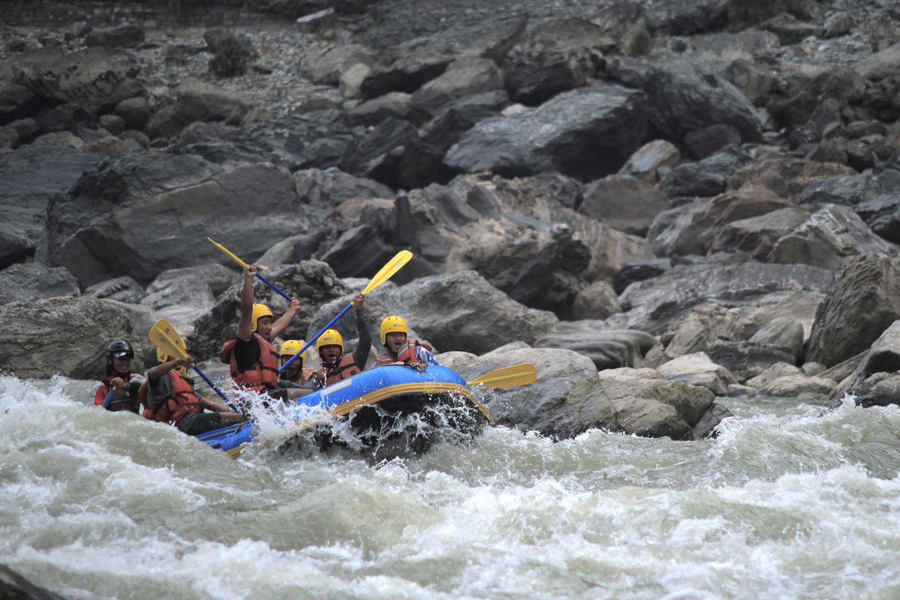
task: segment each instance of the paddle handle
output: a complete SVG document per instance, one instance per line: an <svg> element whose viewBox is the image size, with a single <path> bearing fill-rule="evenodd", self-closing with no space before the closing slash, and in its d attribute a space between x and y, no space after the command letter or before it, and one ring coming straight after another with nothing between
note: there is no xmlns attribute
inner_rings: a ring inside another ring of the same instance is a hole
<svg viewBox="0 0 900 600"><path fill-rule="evenodd" d="M351 303L346 307L314 336L304 345L302 349L289 359L278 371L279 375L286 369L289 364L295 360L298 356L302 356L305 351L326 331L352 308L353 304Z"/></svg>
<svg viewBox="0 0 900 600"><path fill-rule="evenodd" d="M101 408L107 409L115 393L114 389L110 388L110 390L104 401L101 406L103 407Z"/></svg>
<svg viewBox="0 0 900 600"><path fill-rule="evenodd" d="M261 274L257 271L256 277L266 284L273 290L282 296L289 304L292 302L292 298L289 296Z"/></svg>
<svg viewBox="0 0 900 600"><path fill-rule="evenodd" d="M198 367L194 366L193 369L217 394L221 397L232 410L236 412L240 412L229 400L225 395Z"/></svg>

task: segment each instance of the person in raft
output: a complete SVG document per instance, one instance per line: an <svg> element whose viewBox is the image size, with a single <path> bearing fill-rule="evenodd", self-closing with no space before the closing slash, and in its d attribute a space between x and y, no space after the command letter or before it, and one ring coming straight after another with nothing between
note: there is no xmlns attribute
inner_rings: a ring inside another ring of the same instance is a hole
<svg viewBox="0 0 900 600"><path fill-rule="evenodd" d="M245 421L246 417L224 405L207 399L195 392L193 379L186 376L187 370L193 366L193 358L189 356L185 359L172 358L157 349L158 365L148 372L147 379L140 388L139 401L146 406L143 417L155 421L174 425L181 431L189 435L198 435L237 423ZM214 411L208 413L204 409Z"/></svg>
<svg viewBox="0 0 900 600"><path fill-rule="evenodd" d="M132 346L125 340L113 340L106 348L106 375L97 388L94 399L94 404L101 406L110 411L121 411L125 410L138 414L139 410L138 393L144 378L141 374L132 372L131 368L135 353ZM107 403L110 390L114 391Z"/></svg>
<svg viewBox="0 0 900 600"><path fill-rule="evenodd" d="M243 389L265 394L272 398L281 400L285 402L310 392L309 390L293 389L278 389L279 378L278 373L279 365L278 354L270 342L279 336L289 324L295 315L301 304L298 298L294 298L284 315L276 321L273 312L268 306L261 304L254 304L253 282L259 268L252 264L245 272L241 301L241 316L235 339L230 340L223 345L219 355L221 362L230 365L231 376L236 385Z"/></svg>
<svg viewBox="0 0 900 600"><path fill-rule="evenodd" d="M315 370L304 367L306 356L305 350L303 355L292 361L282 373L279 382L279 388L301 388L314 390L316 385L314 380ZM282 367L305 346L305 341L301 340L288 340L283 343L280 349L280 363Z"/></svg>
<svg viewBox="0 0 900 600"><path fill-rule="evenodd" d="M359 294L353 298L353 303L355 308L359 338L357 348L352 355L344 356L344 343L341 335L337 330L331 329L325 331L317 340L317 348L323 367L315 376L318 389L348 378L364 370L371 347L371 337L366 316L363 307L365 295Z"/></svg>
<svg viewBox="0 0 900 600"><path fill-rule="evenodd" d="M380 341L385 348L385 352L377 355L375 367L391 365L407 365L423 370L429 365L438 365L430 346L415 339L408 339L408 329L406 321L401 316L389 316L383 320L380 329Z"/></svg>

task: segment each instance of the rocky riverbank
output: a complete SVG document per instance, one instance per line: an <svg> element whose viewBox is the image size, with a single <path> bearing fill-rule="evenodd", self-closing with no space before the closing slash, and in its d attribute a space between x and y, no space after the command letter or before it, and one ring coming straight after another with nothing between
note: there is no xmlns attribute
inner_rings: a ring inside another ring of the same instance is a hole
<svg viewBox="0 0 900 600"><path fill-rule="evenodd" d="M162 315L184 332L194 355L210 360L237 324L239 274L205 238L209 236L270 270L266 275L305 303L286 335L300 339L314 333L399 249L411 249L417 258L366 302L373 324L397 311L466 376L525 359L539 366L538 385L494 395L490 407L502 423L566 439L595 427L649 436L695 439L707 435L727 412L728 397L755 393L827 403L853 390L865 404L885 404L900 398L897 288L900 284L900 5L889 1L703 0L550 3L287 0L217 2L203 10L185 1L129 3L11 3L10 18L0 32L0 197L6 215L0 231L0 369L26 378L97 376L107 339L127 336L151 359L147 330ZM243 76L219 77L208 66L232 41L252 52ZM261 286L256 291L278 311L284 304ZM356 335L350 320L339 325L346 338Z"/></svg>

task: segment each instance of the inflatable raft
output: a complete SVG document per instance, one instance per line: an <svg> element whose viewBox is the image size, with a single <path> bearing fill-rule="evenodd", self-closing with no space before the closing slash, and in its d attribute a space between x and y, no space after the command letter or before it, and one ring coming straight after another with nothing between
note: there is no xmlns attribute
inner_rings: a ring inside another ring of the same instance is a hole
<svg viewBox="0 0 900 600"><path fill-rule="evenodd" d="M420 439L416 440L416 450L423 450L432 442L427 433L427 429L451 429L464 436L473 436L487 423L492 421L491 415L478 396L456 372L446 367L431 365L423 372L404 366L389 366L368 370L293 401L297 406L324 409L351 427L358 443L365 447L384 442L392 435L400 433L395 426L405 417L414 416ZM196 437L214 448L223 450L236 457L244 446L252 441L257 433L255 424L250 422L219 429ZM341 444L340 440L329 431L330 426L308 425L315 428L315 442L321 449L333 444Z"/></svg>

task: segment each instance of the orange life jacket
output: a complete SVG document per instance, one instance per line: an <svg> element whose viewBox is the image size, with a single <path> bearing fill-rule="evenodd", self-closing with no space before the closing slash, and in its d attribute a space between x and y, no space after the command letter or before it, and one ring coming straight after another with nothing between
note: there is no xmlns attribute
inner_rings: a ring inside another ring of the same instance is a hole
<svg viewBox="0 0 900 600"><path fill-rule="evenodd" d="M122 392L118 392L113 398L107 408L107 410L115 412L116 411L128 410L137 414L139 411L139 402L137 397L128 392L127 388ZM102 381L95 394L94 401L95 405L102 406L110 390L109 378ZM131 373L122 378L129 383L135 379L143 379L140 374L135 373Z"/></svg>
<svg viewBox="0 0 900 600"><path fill-rule="evenodd" d="M186 414L202 412L202 408L194 391L193 380L187 377L178 371L173 369L168 374L170 380L171 394L160 404L152 408L148 402L149 382L145 381L140 388L138 395L139 402L147 406L143 413L143 417L154 421L175 424Z"/></svg>
<svg viewBox="0 0 900 600"><path fill-rule="evenodd" d="M260 359L246 371L238 371L234 354L234 347L237 341L236 339L230 340L223 345L219 356L221 363L230 364L230 373L233 380L239 387L257 392L276 387L278 383L278 354L272 345L257 334L253 334L253 338L258 342L260 351Z"/></svg>
<svg viewBox="0 0 900 600"><path fill-rule="evenodd" d="M361 372L361 370L352 355L343 355L337 367L331 368L323 368L315 374L320 386L324 387L348 378Z"/></svg>
<svg viewBox="0 0 900 600"><path fill-rule="evenodd" d="M416 363L420 362L416 355L416 346L421 346L431 352L432 348L427 344L422 344L417 340L413 339L408 341L398 350L398 357L395 361L387 350L383 353L377 355L375 366L386 366L397 362L401 362L405 364Z"/></svg>

